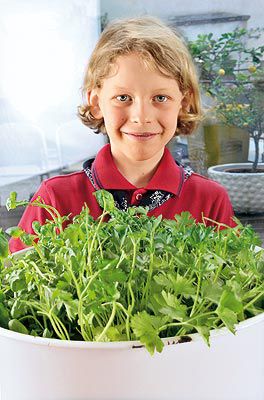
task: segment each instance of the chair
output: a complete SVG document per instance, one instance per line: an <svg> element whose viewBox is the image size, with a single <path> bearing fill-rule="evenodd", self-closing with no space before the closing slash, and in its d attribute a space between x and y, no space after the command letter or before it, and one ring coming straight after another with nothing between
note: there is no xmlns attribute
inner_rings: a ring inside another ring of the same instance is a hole
<svg viewBox="0 0 264 400"><path fill-rule="evenodd" d="M95 157L97 153L107 142L106 135L101 134L96 134L89 128L83 125L81 121L77 120L72 120L65 123L58 128L56 134L56 139L58 150L60 166L62 168L67 168L74 164L78 163L87 159Z"/></svg>
<svg viewBox="0 0 264 400"><path fill-rule="evenodd" d="M46 143L44 133L39 127L28 123L11 122L0 124L0 186L32 177L37 175L42 176L48 174L48 160Z"/></svg>

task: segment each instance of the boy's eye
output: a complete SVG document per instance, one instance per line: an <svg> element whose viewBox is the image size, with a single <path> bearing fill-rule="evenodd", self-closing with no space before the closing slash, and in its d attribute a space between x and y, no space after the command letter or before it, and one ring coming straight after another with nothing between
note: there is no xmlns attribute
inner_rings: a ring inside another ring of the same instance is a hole
<svg viewBox="0 0 264 400"><path fill-rule="evenodd" d="M161 103L167 101L168 99L168 97L163 95L158 95L154 97L158 100L157 101Z"/></svg>
<svg viewBox="0 0 264 400"><path fill-rule="evenodd" d="M168 97L160 94L154 97L157 99L158 103L165 103L168 99ZM122 102L120 103L124 103L127 99L129 96L126 94L121 94L117 96L116 95L116 99L120 101Z"/></svg>
<svg viewBox="0 0 264 400"><path fill-rule="evenodd" d="M116 99L122 102L125 102L128 98L130 96L126 95L120 95L116 96Z"/></svg>

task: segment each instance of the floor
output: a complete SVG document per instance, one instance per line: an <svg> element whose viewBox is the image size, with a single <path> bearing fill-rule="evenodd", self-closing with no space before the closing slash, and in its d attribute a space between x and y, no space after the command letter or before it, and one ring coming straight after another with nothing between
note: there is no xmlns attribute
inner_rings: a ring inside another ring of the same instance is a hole
<svg viewBox="0 0 264 400"><path fill-rule="evenodd" d="M260 237L261 238L263 247L264 247L264 213L260 213L258 214L236 214L236 217L241 221L243 225L251 225Z"/></svg>

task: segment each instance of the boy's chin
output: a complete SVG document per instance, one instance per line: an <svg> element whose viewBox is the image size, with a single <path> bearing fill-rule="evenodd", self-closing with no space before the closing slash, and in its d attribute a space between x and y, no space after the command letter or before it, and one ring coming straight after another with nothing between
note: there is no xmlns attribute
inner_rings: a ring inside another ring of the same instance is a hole
<svg viewBox="0 0 264 400"><path fill-rule="evenodd" d="M160 149L155 151L153 148L153 150L149 149L132 149L132 148L128 151L130 152L126 152L126 157L130 159L132 161L138 162L142 161L146 161L158 156L158 154L163 154L164 148L163 151Z"/></svg>

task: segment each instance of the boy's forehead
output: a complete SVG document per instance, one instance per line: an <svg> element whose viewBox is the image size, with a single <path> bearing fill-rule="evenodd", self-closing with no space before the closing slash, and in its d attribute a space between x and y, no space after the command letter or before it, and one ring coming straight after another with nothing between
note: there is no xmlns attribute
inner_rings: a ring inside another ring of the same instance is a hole
<svg viewBox="0 0 264 400"><path fill-rule="evenodd" d="M151 55L147 56L144 54L135 53L131 53L129 54L118 56L115 62L116 65L120 67L124 67L131 66L139 68L143 70L148 71L159 72L159 70L157 66L157 62L156 62Z"/></svg>
<svg viewBox="0 0 264 400"><path fill-rule="evenodd" d="M154 63L154 60L152 64L146 63L135 54L131 54L129 55L123 55L118 57L113 63L110 68L109 75L104 79L115 89L122 90L127 89L130 84L134 82L134 78L139 81L143 74L144 78L144 82L148 81L148 82L157 87L157 89L164 90L168 89L171 85L172 81L177 82L173 76L169 76L169 72L167 71L161 72Z"/></svg>
<svg viewBox="0 0 264 400"><path fill-rule="evenodd" d="M146 56L136 53L132 53L128 54L120 55L115 59L114 59L109 67L109 77L119 74L128 69L132 70L139 70L147 72L151 72L158 75L162 77L172 77L171 73L164 68L163 67L163 72L161 67L158 68L157 63L150 57L147 58Z"/></svg>

